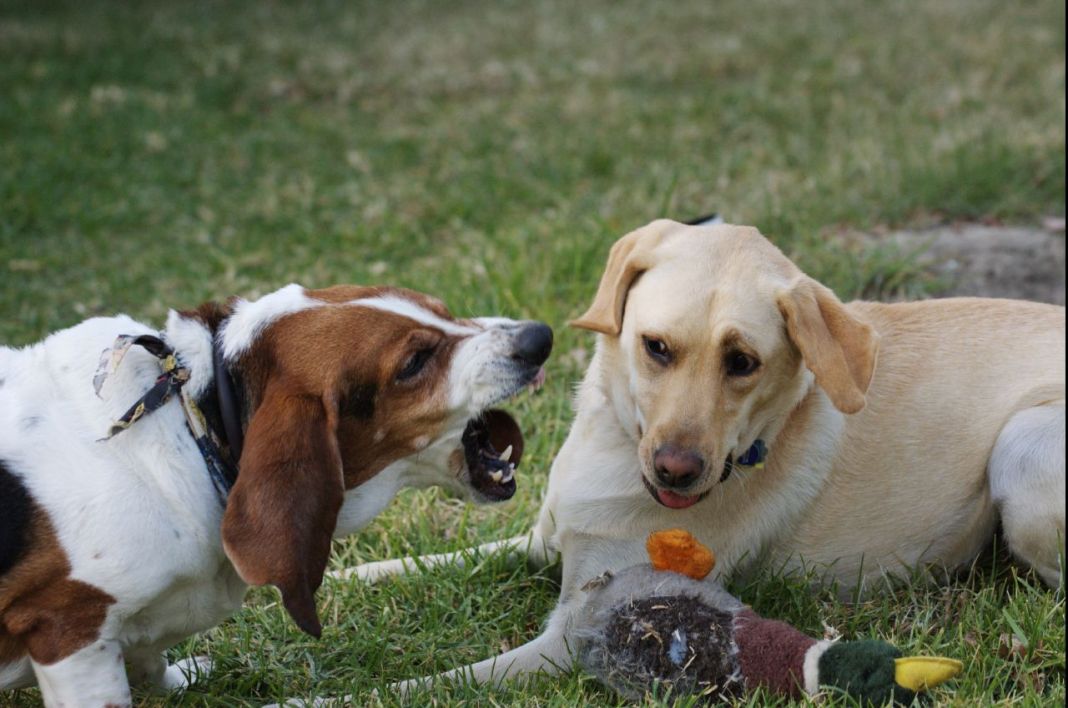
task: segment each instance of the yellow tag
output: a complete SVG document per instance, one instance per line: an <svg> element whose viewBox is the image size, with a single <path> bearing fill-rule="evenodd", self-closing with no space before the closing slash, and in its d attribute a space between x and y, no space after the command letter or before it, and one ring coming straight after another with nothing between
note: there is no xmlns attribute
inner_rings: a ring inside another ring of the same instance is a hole
<svg viewBox="0 0 1068 708"><path fill-rule="evenodd" d="M902 657L895 659L895 682L903 687L916 692L920 692L938 685L958 675L964 669L961 661L940 657Z"/></svg>

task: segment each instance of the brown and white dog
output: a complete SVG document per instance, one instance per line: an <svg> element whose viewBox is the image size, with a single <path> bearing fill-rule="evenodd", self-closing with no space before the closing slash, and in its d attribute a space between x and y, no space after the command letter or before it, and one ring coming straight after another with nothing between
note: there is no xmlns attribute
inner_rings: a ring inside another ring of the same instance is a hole
<svg viewBox="0 0 1068 708"><path fill-rule="evenodd" d="M553 334L545 324L496 318L456 319L432 297L401 289L340 286L314 291L293 284L252 302L238 299L171 314L162 333L124 316L91 319L24 349L0 348L0 689L38 684L47 706L121 706L131 704L130 681L175 690L211 666L204 658L168 666L161 652L180 640L220 622L239 607L248 585L278 585L287 610L304 631L320 633L313 597L322 580L332 538L357 531L383 509L401 487L443 486L482 502L508 499L516 490L510 467L522 454L522 437L512 417L489 407L542 380ZM110 425L161 378L161 358L134 346L95 393L97 361L123 335L159 336L188 378L179 393L116 436L104 440ZM204 454L188 428L182 395L195 402L212 428L225 428L223 388L234 388L240 429L229 438L244 434L239 473L227 499L210 477Z"/></svg>
<svg viewBox="0 0 1068 708"><path fill-rule="evenodd" d="M551 470L540 517L529 535L482 546L542 562L558 553L562 560L561 597L541 636L509 652L444 675L492 682L527 671L557 671L569 666L568 633L584 602L583 584L601 574L645 562L645 537L662 528L685 527L717 553L716 575L729 574L763 556L777 567L817 569L847 587L921 567L956 568L972 560L1001 523L1011 551L1053 586L1061 582L1065 521L1065 308L1008 300L962 298L897 304L841 303L830 290L808 277L754 228L723 225L695 227L659 220L621 238L613 248L593 304L573 325L598 332L597 349L576 397L576 418ZM342 573L371 581L415 568L405 559L367 564ZM465 562L471 552L425 557L419 567ZM762 466L751 450L768 449Z"/></svg>

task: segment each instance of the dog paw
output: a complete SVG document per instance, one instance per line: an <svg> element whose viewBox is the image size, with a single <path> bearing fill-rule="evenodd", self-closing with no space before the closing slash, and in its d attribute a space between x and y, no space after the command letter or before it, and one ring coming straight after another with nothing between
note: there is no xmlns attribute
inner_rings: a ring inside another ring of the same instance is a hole
<svg viewBox="0 0 1068 708"><path fill-rule="evenodd" d="M371 562L340 570L328 572L327 576L335 580L343 581L356 580L370 584L374 584L397 573L390 571L390 563L386 562Z"/></svg>
<svg viewBox="0 0 1068 708"><path fill-rule="evenodd" d="M161 687L167 690L180 690L188 687L210 675L214 665L212 660L205 655L183 659L167 667L162 678Z"/></svg>
<svg viewBox="0 0 1068 708"><path fill-rule="evenodd" d="M262 708L339 708L353 705L350 695L342 698L329 698L319 697L308 699L291 698L280 704L271 704L263 706Z"/></svg>
<svg viewBox="0 0 1068 708"><path fill-rule="evenodd" d="M393 683L389 685L389 690L390 694L401 699L409 699L414 694L429 687L433 678L428 676L426 677L406 680Z"/></svg>

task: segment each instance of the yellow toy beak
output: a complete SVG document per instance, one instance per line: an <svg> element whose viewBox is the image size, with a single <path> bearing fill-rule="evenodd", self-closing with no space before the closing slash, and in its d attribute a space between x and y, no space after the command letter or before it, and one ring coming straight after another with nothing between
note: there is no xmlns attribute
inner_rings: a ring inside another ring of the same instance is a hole
<svg viewBox="0 0 1068 708"><path fill-rule="evenodd" d="M958 675L964 669L961 661L940 657L902 657L895 659L895 680L898 685L916 692L920 692L936 686Z"/></svg>

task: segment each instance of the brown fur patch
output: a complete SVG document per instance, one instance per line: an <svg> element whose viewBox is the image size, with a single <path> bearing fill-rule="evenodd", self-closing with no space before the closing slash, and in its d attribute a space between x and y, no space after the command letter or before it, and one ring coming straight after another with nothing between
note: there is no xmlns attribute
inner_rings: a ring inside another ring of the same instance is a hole
<svg viewBox="0 0 1068 708"><path fill-rule="evenodd" d="M345 488L350 489L370 479L388 464L418 451L417 440L437 438L448 413L445 383L454 348L462 338L446 334L402 316L368 307L314 308L294 313L266 331L235 366L242 378L251 411L258 411L268 386L283 386L287 396L313 397L331 401L337 408L338 434ZM390 295L406 298L454 322L435 299L403 289L336 286L328 289L306 291L310 297L333 303ZM435 350L421 373L406 382L397 381L396 376L412 354L427 347Z"/></svg>
<svg viewBox="0 0 1068 708"><path fill-rule="evenodd" d="M115 600L111 595L93 586L69 577L71 568L65 553L59 544L53 526L43 510L35 507L28 535L33 540L23 558L0 579L0 663L10 662L28 654L37 663L50 664L62 660L97 639L108 608Z"/></svg>
<svg viewBox="0 0 1068 708"><path fill-rule="evenodd" d="M198 320L206 325L213 334L217 331L222 322L232 313L235 298L232 298L225 303L211 302L206 302L191 310L180 311L179 315L186 318Z"/></svg>
<svg viewBox="0 0 1068 708"><path fill-rule="evenodd" d="M412 454L440 435L449 413L447 375L456 344L462 339L398 314L366 307L327 306L292 312L265 330L233 367L243 383L250 414L239 477L229 499L223 523L224 548L243 579L253 585L274 584L281 589L286 608L303 629L317 636L321 629L312 598L322 578L344 490L359 486L390 464ZM452 322L443 304L427 296L395 288L336 287L306 291L307 296L337 305L371 297L394 296L409 300ZM400 376L416 354L426 363L413 376Z"/></svg>
<svg viewBox="0 0 1068 708"><path fill-rule="evenodd" d="M748 690L754 690L763 686L776 695L784 695L799 700L804 694L804 683L803 668L805 652L817 642L793 627L783 622L761 618L748 608L735 615L734 637L738 650L738 659Z"/></svg>
<svg viewBox="0 0 1068 708"><path fill-rule="evenodd" d="M321 632L313 597L320 584L329 554L331 538L343 497L340 457L335 439L336 412L312 397L289 396L271 391L248 428L248 443L242 458L242 470L228 500L222 527L224 549L243 580L254 585L274 584L281 590L285 607L303 630L317 637Z"/></svg>

